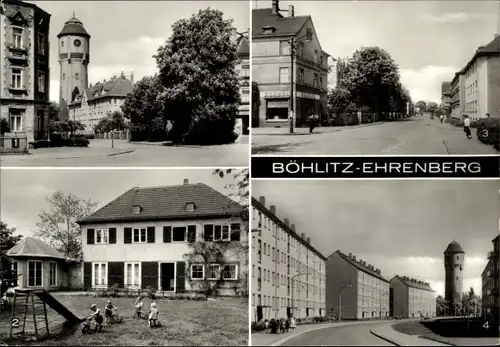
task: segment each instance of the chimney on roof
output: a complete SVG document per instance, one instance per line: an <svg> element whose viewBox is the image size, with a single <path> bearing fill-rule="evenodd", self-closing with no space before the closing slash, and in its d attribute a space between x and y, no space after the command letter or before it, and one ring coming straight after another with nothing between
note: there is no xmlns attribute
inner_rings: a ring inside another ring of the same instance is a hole
<svg viewBox="0 0 500 347"><path fill-rule="evenodd" d="M288 218L284 218L284 220L283 221L286 226L289 226L289 219Z"/></svg>
<svg viewBox="0 0 500 347"><path fill-rule="evenodd" d="M184 179L183 182L184 185L188 185L189 184L189 180L188 179Z"/></svg>
<svg viewBox="0 0 500 347"><path fill-rule="evenodd" d="M295 224L291 224L290 227L294 232L296 231Z"/></svg>
<svg viewBox="0 0 500 347"><path fill-rule="evenodd" d="M348 253L349 260L350 259L352 259L352 253Z"/></svg>
<svg viewBox="0 0 500 347"><path fill-rule="evenodd" d="M130 80L133 86L134 82L134 75L133 70L130 75Z"/></svg>
<svg viewBox="0 0 500 347"><path fill-rule="evenodd" d="M312 238L308 237L306 239L307 244L310 244L311 239Z"/></svg>
<svg viewBox="0 0 500 347"><path fill-rule="evenodd" d="M294 17L294 7L293 5L289 5L288 8L288 16L292 18Z"/></svg>
<svg viewBox="0 0 500 347"><path fill-rule="evenodd" d="M269 209L272 214L275 215L276 215L276 206L274 205L270 205Z"/></svg>
<svg viewBox="0 0 500 347"><path fill-rule="evenodd" d="M92 88L92 84L91 82L89 88Z"/></svg>
<svg viewBox="0 0 500 347"><path fill-rule="evenodd" d="M260 196L259 199L259 203L264 206L265 206L265 196Z"/></svg>
<svg viewBox="0 0 500 347"><path fill-rule="evenodd" d="M120 77L123 78L124 78L124 73L122 69Z"/></svg>
<svg viewBox="0 0 500 347"><path fill-rule="evenodd" d="M103 82L106 83L106 79L104 79Z"/></svg>
<svg viewBox="0 0 500 347"><path fill-rule="evenodd" d="M301 238L304 240L306 237L305 233L301 233Z"/></svg>
<svg viewBox="0 0 500 347"><path fill-rule="evenodd" d="M276 14L275 15L279 13L279 0L272 0L272 14Z"/></svg>
<svg viewBox="0 0 500 347"><path fill-rule="evenodd" d="M356 256L354 255L352 255L352 260L356 261Z"/></svg>

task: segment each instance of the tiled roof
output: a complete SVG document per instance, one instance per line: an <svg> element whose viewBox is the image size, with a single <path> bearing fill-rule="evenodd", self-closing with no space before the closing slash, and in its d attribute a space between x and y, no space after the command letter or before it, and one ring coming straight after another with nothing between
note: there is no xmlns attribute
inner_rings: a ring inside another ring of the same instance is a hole
<svg viewBox="0 0 500 347"><path fill-rule="evenodd" d="M137 187L129 190L88 217L78 222L81 224L104 222L147 220L165 220L231 216L239 215L245 211L244 207L207 185L202 183L196 184L188 184L169 186L142 188ZM186 211L186 203L194 203L195 207L194 211ZM139 207L141 213L135 214L133 213L134 207Z"/></svg>
<svg viewBox="0 0 500 347"><path fill-rule="evenodd" d="M344 260L359 270L364 272L370 275L386 282L390 282L388 280L380 274L366 266L361 264L360 262L350 258L349 256L343 253L339 250L337 250L334 254L336 253Z"/></svg>
<svg viewBox="0 0 500 347"><path fill-rule="evenodd" d="M88 102L89 101L107 97L125 97L133 91L133 84L129 79L124 76L114 77L110 80L102 83L98 82L98 83L89 88L85 91ZM81 95L73 102L74 103L81 103Z"/></svg>
<svg viewBox="0 0 500 347"><path fill-rule="evenodd" d="M71 19L66 22L63 28L57 37L59 38L63 36L70 35L80 36L90 38L90 36L85 29L82 22L77 19L74 15Z"/></svg>
<svg viewBox="0 0 500 347"><path fill-rule="evenodd" d="M15 258L16 257L37 257L48 258L65 259L64 255L58 251L54 248L42 241L38 239L30 237L25 237L20 241L13 247L6 252L7 256Z"/></svg>
<svg viewBox="0 0 500 347"><path fill-rule="evenodd" d="M454 241L452 241L447 247L444 253L465 253L458 242Z"/></svg>
<svg viewBox="0 0 500 347"><path fill-rule="evenodd" d="M427 285L416 282L412 282L410 278L406 278L402 276L396 275L395 277L408 287L424 290L432 292L434 292L434 290L429 286L425 286Z"/></svg>
<svg viewBox="0 0 500 347"><path fill-rule="evenodd" d="M271 36L277 36L296 35L310 17L311 16L306 16L284 17L280 14L273 14L271 8L266 9L256 9L252 11L252 37ZM271 35L264 35L262 29L267 26L271 26L274 27L276 31Z"/></svg>

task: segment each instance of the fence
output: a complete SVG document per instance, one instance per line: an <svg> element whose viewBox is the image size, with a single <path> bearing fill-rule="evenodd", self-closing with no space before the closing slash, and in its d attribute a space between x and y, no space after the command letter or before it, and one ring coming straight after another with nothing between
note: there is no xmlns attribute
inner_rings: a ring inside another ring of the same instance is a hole
<svg viewBox="0 0 500 347"><path fill-rule="evenodd" d="M130 140L131 136L130 132L128 131L114 131L116 132L94 133L95 139L111 139L113 136L113 139L120 140Z"/></svg>
<svg viewBox="0 0 500 347"><path fill-rule="evenodd" d="M28 153L28 142L27 137L23 137L15 136L17 137L7 136L0 136L0 154L19 154Z"/></svg>

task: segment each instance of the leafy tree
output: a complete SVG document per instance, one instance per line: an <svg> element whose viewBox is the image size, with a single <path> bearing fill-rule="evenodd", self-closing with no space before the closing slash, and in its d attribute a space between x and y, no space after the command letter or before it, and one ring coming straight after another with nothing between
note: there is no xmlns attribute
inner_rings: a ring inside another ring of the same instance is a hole
<svg viewBox="0 0 500 347"><path fill-rule="evenodd" d="M438 117L445 114L445 110L443 108L439 107L434 110L434 115L438 116Z"/></svg>
<svg viewBox="0 0 500 347"><path fill-rule="evenodd" d="M7 224L0 221L0 272L6 269L10 269L10 261L6 254L7 251L18 243L23 237L22 235L14 235L16 228L8 228Z"/></svg>
<svg viewBox="0 0 500 347"><path fill-rule="evenodd" d="M127 97L122 107L123 116L130 121L130 128L133 141L140 141L145 140L152 141L158 139L163 140L165 133L165 125L166 125L163 105L160 98L163 88L157 75L152 76L146 76L136 83L132 92Z"/></svg>
<svg viewBox="0 0 500 347"><path fill-rule="evenodd" d="M431 113L435 113L433 112L438 108L438 104L435 102L428 102L427 105L427 109L426 107L427 112Z"/></svg>
<svg viewBox="0 0 500 347"><path fill-rule="evenodd" d="M159 77L164 89L162 97L166 117L173 122L172 135L174 140L186 143L205 144L232 143L238 136L233 132L240 98L239 91L239 76L235 68L238 58L236 45L232 38L232 20L225 20L221 11L208 8L200 11L188 19L181 19L172 26L173 33L167 42L159 48L155 56L160 73Z"/></svg>
<svg viewBox="0 0 500 347"><path fill-rule="evenodd" d="M427 105L425 101L421 100L419 101L414 105L419 108L421 112L426 112L427 108Z"/></svg>
<svg viewBox="0 0 500 347"><path fill-rule="evenodd" d="M328 109L330 115L340 115L346 113L351 104L351 95L349 91L344 88L338 87L331 90L328 95L327 105Z"/></svg>
<svg viewBox="0 0 500 347"><path fill-rule="evenodd" d="M72 194L65 195L62 191L57 191L51 197L45 198L50 205L50 211L43 210L38 214L39 218L37 225L38 229L35 233L35 236L40 238L59 251L64 254L67 258L80 261L82 258L82 252L81 237L82 233L77 221L84 218L92 213L97 204L89 200L84 200Z"/></svg>
<svg viewBox="0 0 500 347"><path fill-rule="evenodd" d="M373 110L377 112L388 112L390 109L390 99L391 95L395 95L400 84L399 68L388 52L378 47L366 47L356 51L345 68L344 76L342 78L340 86L346 89L351 93L352 101L359 105L369 106Z"/></svg>
<svg viewBox="0 0 500 347"><path fill-rule="evenodd" d="M74 121L70 119L66 119L68 120L56 121L52 122L51 127L51 132L64 133L69 133L72 135L74 135L76 131L83 130L85 130L85 126L80 122L78 121Z"/></svg>
<svg viewBox="0 0 500 347"><path fill-rule="evenodd" d="M125 130L127 127L123 113L117 110L108 114L107 117L101 119L95 127L95 132L109 132L114 130L119 131Z"/></svg>
<svg viewBox="0 0 500 347"><path fill-rule="evenodd" d="M448 302L440 295L438 295L436 299L436 315L439 316L446 316L448 313Z"/></svg>
<svg viewBox="0 0 500 347"><path fill-rule="evenodd" d="M51 102L48 107L47 112L48 110L48 114L49 124L51 124L53 122L59 121L60 119L60 114L61 110L60 106L56 103L55 102Z"/></svg>
<svg viewBox="0 0 500 347"><path fill-rule="evenodd" d="M220 178L224 178L228 176L232 177L232 182L226 185L225 188L230 189L234 191L234 193L230 193L229 196L234 198L241 205L247 207L249 206L249 169L238 170L236 169L215 169L212 174L219 176Z"/></svg>

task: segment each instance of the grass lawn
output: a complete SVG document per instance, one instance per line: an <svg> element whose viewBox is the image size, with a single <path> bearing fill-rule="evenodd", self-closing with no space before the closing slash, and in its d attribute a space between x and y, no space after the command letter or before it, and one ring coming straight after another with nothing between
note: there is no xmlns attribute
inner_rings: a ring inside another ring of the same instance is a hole
<svg viewBox="0 0 500 347"><path fill-rule="evenodd" d="M66 320L47 306L49 325L52 337L38 342L22 342L23 345L42 346L58 346L62 345L89 346L103 346L107 345L124 346L161 346L182 345L197 346L248 345L248 300L240 298L218 298L214 301L166 300L160 299L156 300L161 327L152 329L147 328L147 320L132 319L134 311L133 298L100 298L88 296L65 295L52 293L58 300L80 317L90 316L90 304L96 304L104 314L104 307L107 300L111 300L125 321L121 324L105 326L103 332L83 335L79 326L66 330L61 327ZM10 314L5 314L0 317L0 341L5 340L9 335ZM151 301L145 297L143 311L147 312ZM27 330L33 329L27 323Z"/></svg>

